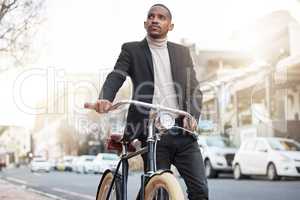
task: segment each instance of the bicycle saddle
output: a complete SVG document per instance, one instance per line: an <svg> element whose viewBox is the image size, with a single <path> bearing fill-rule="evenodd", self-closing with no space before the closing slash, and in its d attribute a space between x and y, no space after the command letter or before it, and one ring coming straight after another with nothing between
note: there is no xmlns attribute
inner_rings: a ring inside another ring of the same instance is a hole
<svg viewBox="0 0 300 200"><path fill-rule="evenodd" d="M109 150L115 150L119 152L122 152L122 144L121 142L123 135L119 134L110 134L110 135L106 142L106 148ZM136 148L130 143L128 146L128 152L132 152L136 151Z"/></svg>

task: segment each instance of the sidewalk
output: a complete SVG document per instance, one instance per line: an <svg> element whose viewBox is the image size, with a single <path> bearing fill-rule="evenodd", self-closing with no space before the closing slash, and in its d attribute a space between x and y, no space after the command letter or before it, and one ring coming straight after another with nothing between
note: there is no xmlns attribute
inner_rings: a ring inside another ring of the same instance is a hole
<svg viewBox="0 0 300 200"><path fill-rule="evenodd" d="M26 190L25 187L21 186L18 186L8 182L1 179L0 180L0 199L3 200L44 200L52 200L48 198L47 198L32 191Z"/></svg>

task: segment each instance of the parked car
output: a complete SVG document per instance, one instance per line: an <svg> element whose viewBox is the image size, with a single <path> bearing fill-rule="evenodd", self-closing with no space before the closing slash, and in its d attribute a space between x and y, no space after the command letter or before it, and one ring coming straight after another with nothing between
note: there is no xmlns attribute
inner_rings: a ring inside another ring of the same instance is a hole
<svg viewBox="0 0 300 200"><path fill-rule="evenodd" d="M71 163L72 171L75 172L76 172L77 168L77 164L79 160L80 162L80 156L74 156L74 158L73 158Z"/></svg>
<svg viewBox="0 0 300 200"><path fill-rule="evenodd" d="M73 160L76 156L64 156L63 158L58 161L56 166L57 170L62 171L72 171L73 169L73 168L72 164Z"/></svg>
<svg viewBox="0 0 300 200"><path fill-rule="evenodd" d="M93 172L92 164L93 160L97 157L93 155L83 155L81 156L80 156L76 162L75 168L75 172L80 173L89 173Z"/></svg>
<svg viewBox="0 0 300 200"><path fill-rule="evenodd" d="M234 179L240 179L248 175L267 175L268 180L277 180L281 177L287 176L294 177L300 177L300 144L292 139L288 139L272 137L265 138L263 137L259 137L251 139L244 142L236 154L233 162L234 172Z"/></svg>
<svg viewBox="0 0 300 200"><path fill-rule="evenodd" d="M107 169L112 169L112 170L116 169L118 162L120 159L118 155L117 154L109 153L99 153L95 159L94 160L92 166L93 164L93 172L96 173L102 173Z"/></svg>
<svg viewBox="0 0 300 200"><path fill-rule="evenodd" d="M48 161L50 164L51 170L57 170L57 169L56 166L57 168L57 163L58 161L54 159L49 159Z"/></svg>
<svg viewBox="0 0 300 200"><path fill-rule="evenodd" d="M63 160L64 162L64 171L72 171L73 169L72 165L73 159L77 156L64 156Z"/></svg>
<svg viewBox="0 0 300 200"><path fill-rule="evenodd" d="M31 160L30 168L31 172L43 171L50 172L51 168L51 166L50 161L49 163L46 159L39 157L35 158L33 158L32 162Z"/></svg>
<svg viewBox="0 0 300 200"><path fill-rule="evenodd" d="M65 167L64 162L62 158L61 158L56 162L55 169L59 171L64 171L65 169Z"/></svg>
<svg viewBox="0 0 300 200"><path fill-rule="evenodd" d="M236 146L231 142L228 138L219 136L199 136L198 139L198 143L202 153L204 164L206 176L209 178L216 178L220 172L232 173L232 162L235 154L237 150Z"/></svg>

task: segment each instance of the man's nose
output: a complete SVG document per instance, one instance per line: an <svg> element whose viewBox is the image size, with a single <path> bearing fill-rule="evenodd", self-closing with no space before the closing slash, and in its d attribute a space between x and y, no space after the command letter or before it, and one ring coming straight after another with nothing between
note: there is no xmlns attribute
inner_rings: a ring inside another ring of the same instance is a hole
<svg viewBox="0 0 300 200"><path fill-rule="evenodd" d="M156 19L158 18L154 18L151 23L153 25L158 25L159 23L160 22Z"/></svg>
<svg viewBox="0 0 300 200"><path fill-rule="evenodd" d="M151 23L154 24L159 24L159 20L158 16L153 16Z"/></svg>

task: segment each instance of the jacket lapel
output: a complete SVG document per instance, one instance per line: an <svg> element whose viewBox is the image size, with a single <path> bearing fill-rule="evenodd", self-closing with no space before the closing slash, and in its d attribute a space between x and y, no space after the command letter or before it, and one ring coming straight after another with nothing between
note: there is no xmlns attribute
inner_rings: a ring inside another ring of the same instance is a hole
<svg viewBox="0 0 300 200"><path fill-rule="evenodd" d="M167 44L169 54L171 69L172 77L175 84L176 82L175 89L177 95L177 99L180 107L182 108L182 98L185 93L185 86L184 81L185 75L184 73L178 64L179 61L176 59L179 59L179 57L180 56L176 55L176 50L174 46L169 42ZM179 86L180 88L177 87Z"/></svg>
<svg viewBox="0 0 300 200"><path fill-rule="evenodd" d="M146 39L145 39L141 41L141 46L145 55L148 66L151 73L152 77L154 77L153 62L151 52L150 50Z"/></svg>
<svg viewBox="0 0 300 200"><path fill-rule="evenodd" d="M169 56L171 71L173 79L173 81L175 80L179 80L177 74L178 74L176 68L177 67L176 64L177 63L176 60L175 48L168 42L167 45Z"/></svg>

